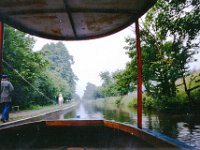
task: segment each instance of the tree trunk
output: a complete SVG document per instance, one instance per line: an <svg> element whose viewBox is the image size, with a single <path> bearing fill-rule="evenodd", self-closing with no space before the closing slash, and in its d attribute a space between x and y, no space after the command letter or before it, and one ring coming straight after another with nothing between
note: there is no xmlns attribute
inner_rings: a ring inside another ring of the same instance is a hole
<svg viewBox="0 0 200 150"><path fill-rule="evenodd" d="M187 87L186 82L184 74L182 77L185 91L187 95L190 106L191 109L193 105L193 101L191 96L190 91Z"/></svg>
<svg viewBox="0 0 200 150"><path fill-rule="evenodd" d="M175 80L171 80L170 86L171 84L171 94L172 96L176 96L176 87Z"/></svg>

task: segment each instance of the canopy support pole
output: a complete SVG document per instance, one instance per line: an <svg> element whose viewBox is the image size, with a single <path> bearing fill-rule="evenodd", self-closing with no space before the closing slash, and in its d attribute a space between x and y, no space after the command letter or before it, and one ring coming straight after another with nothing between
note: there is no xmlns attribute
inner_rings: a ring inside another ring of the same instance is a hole
<svg viewBox="0 0 200 150"><path fill-rule="evenodd" d="M137 126L138 128L142 128L142 57L140 43L140 37L139 24L137 19L135 23L136 33L136 39L137 55L137 65L138 71L137 86Z"/></svg>
<svg viewBox="0 0 200 150"><path fill-rule="evenodd" d="M2 21L0 19L0 77L2 75L3 71L3 34L4 26Z"/></svg>

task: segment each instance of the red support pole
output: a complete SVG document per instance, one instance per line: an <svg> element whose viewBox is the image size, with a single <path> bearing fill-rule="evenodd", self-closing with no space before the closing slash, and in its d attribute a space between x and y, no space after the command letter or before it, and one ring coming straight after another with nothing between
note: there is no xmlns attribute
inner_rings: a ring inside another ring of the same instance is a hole
<svg viewBox="0 0 200 150"><path fill-rule="evenodd" d="M136 27L136 39L137 55L137 59L138 71L137 86L137 124L138 128L142 128L142 56L140 44L140 39L139 24L137 19L135 23Z"/></svg>
<svg viewBox="0 0 200 150"><path fill-rule="evenodd" d="M3 71L3 28L4 30L3 26L3 22L0 21L0 77Z"/></svg>

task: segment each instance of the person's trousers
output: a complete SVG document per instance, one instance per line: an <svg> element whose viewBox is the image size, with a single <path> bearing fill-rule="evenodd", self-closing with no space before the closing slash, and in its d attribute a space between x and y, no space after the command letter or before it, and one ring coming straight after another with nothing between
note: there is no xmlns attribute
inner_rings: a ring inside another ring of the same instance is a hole
<svg viewBox="0 0 200 150"><path fill-rule="evenodd" d="M2 115L1 121L2 120L3 121L7 121L9 118L9 111L11 106L11 102L3 102L2 105L2 110L3 108Z"/></svg>

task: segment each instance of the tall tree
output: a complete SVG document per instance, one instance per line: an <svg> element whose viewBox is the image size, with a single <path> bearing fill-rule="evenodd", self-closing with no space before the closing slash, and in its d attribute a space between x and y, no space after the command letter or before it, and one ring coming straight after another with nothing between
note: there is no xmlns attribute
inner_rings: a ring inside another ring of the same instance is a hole
<svg viewBox="0 0 200 150"><path fill-rule="evenodd" d="M128 94L129 92L133 92L136 88L136 83L137 79L135 78L136 79L132 78L137 76L133 74L137 72L133 71L136 66L132 67L129 68L131 69L127 69L120 71L119 71L114 74L113 73L113 77L115 80L115 87L118 92L119 93L117 94L122 96ZM130 65L132 64L127 64L127 66Z"/></svg>
<svg viewBox="0 0 200 150"><path fill-rule="evenodd" d="M61 88L64 89L59 92L63 92L64 96L68 99L71 99L75 92L76 81L77 79L76 75L73 72L72 68L71 68L73 64L74 63L73 58L69 53L67 49L63 43L61 42L55 43L57 44L52 43L44 45L42 49L42 52L45 58L49 60L50 65L49 66L49 72L51 72L57 76L61 77L65 82L66 83L65 88ZM66 91L67 90L69 91Z"/></svg>
<svg viewBox="0 0 200 150"><path fill-rule="evenodd" d="M84 92L84 94L82 98L82 99L89 100L93 100L97 98L96 95L97 97L98 93L97 89L98 87L94 84L88 82L86 86L86 88Z"/></svg>
<svg viewBox="0 0 200 150"><path fill-rule="evenodd" d="M199 40L196 40L199 35L200 27L200 2L195 0L186 0L182 1L170 0L159 0L156 4L147 14L143 23L141 27L141 42L143 62L143 79L145 87L148 93L155 97L160 98L159 99L163 96L176 96L176 90L175 81L181 77L185 78L189 71L188 64L193 61L194 61L193 56L199 46ZM127 66L127 70L137 71L135 67L137 65L136 56L135 43L135 39L127 38L126 40L127 44L126 49L131 61ZM130 80L130 83L134 83L134 80L136 80L136 73L133 73L133 80Z"/></svg>
<svg viewBox="0 0 200 150"><path fill-rule="evenodd" d="M110 72L106 71L105 72L101 72L100 74L101 80L104 82L101 84L105 85L110 84L112 82L112 78L110 74Z"/></svg>
<svg viewBox="0 0 200 150"><path fill-rule="evenodd" d="M158 60L154 61L152 67L155 67L154 70L160 73L156 76L160 85L161 93L172 97L175 93L175 82L179 77L183 77L188 74L189 70L188 64L193 61L194 61L193 56L199 46L199 41L195 41L195 40L199 34L200 28L199 29L200 21L199 17L200 13L200 2L195 0L176 1L174 0L166 1L160 0L151 11L147 14L144 25L143 32L144 36L143 37L144 41L148 41L150 38L152 42L154 42L156 53Z"/></svg>
<svg viewBox="0 0 200 150"><path fill-rule="evenodd" d="M116 84L116 81L114 77L114 74L115 74L119 71L116 71L115 73L111 73L107 71L103 72L101 72L100 75L102 81L103 81L102 85L98 88L98 90L101 96L105 97L109 97L121 95L121 93L117 90L119 89Z"/></svg>
<svg viewBox="0 0 200 150"><path fill-rule="evenodd" d="M33 87L32 86L35 80L39 75L39 74L45 70L47 63L42 57L39 53L33 53L32 49L34 42L33 38L32 38L26 34L17 30L6 25L5 24L4 33L4 73L7 73L11 75L11 80L15 88L14 96L13 99L13 103L17 103L23 108L30 106L34 100L34 95L32 91L34 91Z"/></svg>

